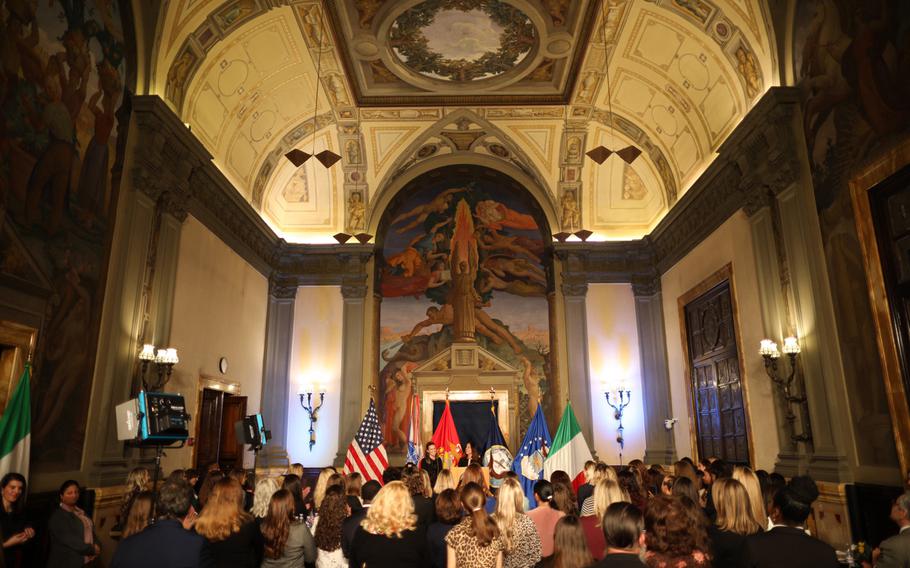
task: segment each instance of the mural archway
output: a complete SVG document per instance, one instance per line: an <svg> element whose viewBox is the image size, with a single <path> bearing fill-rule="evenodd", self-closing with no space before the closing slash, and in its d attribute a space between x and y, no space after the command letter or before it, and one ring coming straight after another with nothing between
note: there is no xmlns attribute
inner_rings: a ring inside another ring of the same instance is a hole
<svg viewBox="0 0 910 568"><path fill-rule="evenodd" d="M446 388L483 392L492 385L511 393L508 405L513 432L506 436L515 441L526 428L541 399L555 387L552 371L550 309L553 285L549 222L543 208L526 187L501 171L483 166L461 164L441 167L412 178L391 198L378 223L374 289L381 300L377 328L379 383L377 402L387 449L393 453L406 451L408 420L418 392L417 378L425 388L428 380L439 390ZM457 360L456 349L476 354L463 367ZM421 425L426 434L433 426ZM481 446L486 440L471 440Z"/></svg>

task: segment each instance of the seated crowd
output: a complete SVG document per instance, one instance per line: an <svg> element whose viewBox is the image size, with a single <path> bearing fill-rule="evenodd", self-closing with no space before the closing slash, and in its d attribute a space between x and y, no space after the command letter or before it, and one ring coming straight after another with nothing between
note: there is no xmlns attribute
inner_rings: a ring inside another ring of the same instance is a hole
<svg viewBox="0 0 910 568"><path fill-rule="evenodd" d="M525 494L516 474L509 472L491 488L480 464L470 463L458 480L449 469L428 471L412 464L386 469L382 483L325 467L311 487L300 464L294 464L284 476L258 478L253 486L245 472L222 472L214 465L199 475L193 470L176 470L152 494L148 472L140 467L131 473L115 533L119 539L112 567L211 567L424 568L528 568L639 567L666 568L713 567L838 567L835 549L808 534L806 523L819 492L814 481L801 475L786 481L782 476L713 460L695 464L686 458L674 464L671 474L660 466L648 467L638 459L619 469L589 461L584 470L585 483L574 489L566 471L535 483L531 500ZM78 506L80 486L69 480L60 487L59 504L47 522L47 566L76 568L92 563L102 550L91 519ZM21 506L27 485L20 474L9 474L1 480L3 505L0 520L3 536L3 566L32 566L34 530L22 521ZM873 556L875 567L905 566L905 542L888 540ZM910 526L910 491L895 500L891 518L902 528Z"/></svg>

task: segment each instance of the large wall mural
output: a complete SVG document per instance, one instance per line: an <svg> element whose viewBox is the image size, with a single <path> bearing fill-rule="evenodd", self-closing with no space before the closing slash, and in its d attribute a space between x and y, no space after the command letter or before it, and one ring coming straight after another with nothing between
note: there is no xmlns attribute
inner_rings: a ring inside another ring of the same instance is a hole
<svg viewBox="0 0 910 568"><path fill-rule="evenodd" d="M882 380L868 381L867 377L881 374L865 280L855 276L863 273L863 264L848 187L849 180L863 163L889 144L897 135L905 134L910 123L910 5L899 0L817 0L797 3L794 42L794 71L804 98L804 127L830 281L832 285L838 327L857 438L869 441L857 446L861 463L872 465L897 465L886 398Z"/></svg>
<svg viewBox="0 0 910 568"><path fill-rule="evenodd" d="M33 399L32 466L37 471L75 470L80 468L110 239L117 204L118 184L110 174L118 158L118 112L124 100L125 49L120 7L115 0L50 1L4 0L1 7L3 64L0 68L0 103L2 110L0 145L0 219L3 237L0 241L0 272L25 286L47 289L48 300L36 356Z"/></svg>
<svg viewBox="0 0 910 568"><path fill-rule="evenodd" d="M377 258L377 285L382 297L379 331L379 404L385 444L392 452L406 449L407 423L414 386L411 372L457 340L474 340L481 346L522 372L519 401L519 429L524 431L540 398L550 388L550 332L547 297L549 261L542 234L550 234L538 207L526 191L505 176L473 175L463 167L449 175L439 175L439 169L417 179L400 192L385 213L379 229L381 252Z"/></svg>

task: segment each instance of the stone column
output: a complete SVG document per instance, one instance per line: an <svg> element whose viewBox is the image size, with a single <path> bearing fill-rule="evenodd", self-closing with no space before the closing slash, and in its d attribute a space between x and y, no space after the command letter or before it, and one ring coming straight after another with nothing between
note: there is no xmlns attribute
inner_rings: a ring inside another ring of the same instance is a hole
<svg viewBox="0 0 910 568"><path fill-rule="evenodd" d="M567 393L573 404L573 409L582 432L588 442L593 442L592 406L590 389L589 366L589 356L586 317L586 297L588 286L584 265L583 251L574 252L560 251L559 256L562 261L562 291L565 309L566 345L568 376L566 381Z"/></svg>
<svg viewBox="0 0 910 568"><path fill-rule="evenodd" d="M288 409L291 393L289 372L294 322L295 302L298 284L294 278L273 275L269 282L269 295L267 313L265 350L260 408L266 428L271 429L270 453L287 451Z"/></svg>
<svg viewBox="0 0 910 568"><path fill-rule="evenodd" d="M673 431L664 428L664 420L672 417L665 331L659 275L652 278L633 281L632 285L635 301L635 309L640 351L642 382L642 399L644 410L646 446L643 460L649 464L671 464L677 460Z"/></svg>
<svg viewBox="0 0 910 568"><path fill-rule="evenodd" d="M363 414L362 397L364 377L363 373L364 339L364 324L366 304L367 286L365 282L366 274L361 278L351 278L341 285L341 291L343 298L343 331L341 385L338 433L339 443L334 465L338 468L344 464L347 449L361 422Z"/></svg>

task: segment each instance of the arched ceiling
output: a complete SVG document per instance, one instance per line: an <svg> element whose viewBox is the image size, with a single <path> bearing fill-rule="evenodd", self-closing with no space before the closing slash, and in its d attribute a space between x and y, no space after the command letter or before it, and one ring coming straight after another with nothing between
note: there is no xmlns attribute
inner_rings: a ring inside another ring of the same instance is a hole
<svg viewBox="0 0 910 568"><path fill-rule="evenodd" d="M558 203L577 203L581 218L564 228L593 230L595 239L636 238L648 233L712 161L718 147L763 93L778 82L772 32L764 3L757 0L382 0L167 0L161 5L153 59L152 92L164 98L212 154L218 167L281 236L297 242L327 242L335 232L360 230L379 192L432 148L469 162L480 156L526 172ZM314 159L296 169L283 155L295 147L310 153L328 148L343 158L328 171ZM631 165L614 155L599 166L583 154L598 145L616 149L632 144L643 152Z"/></svg>

